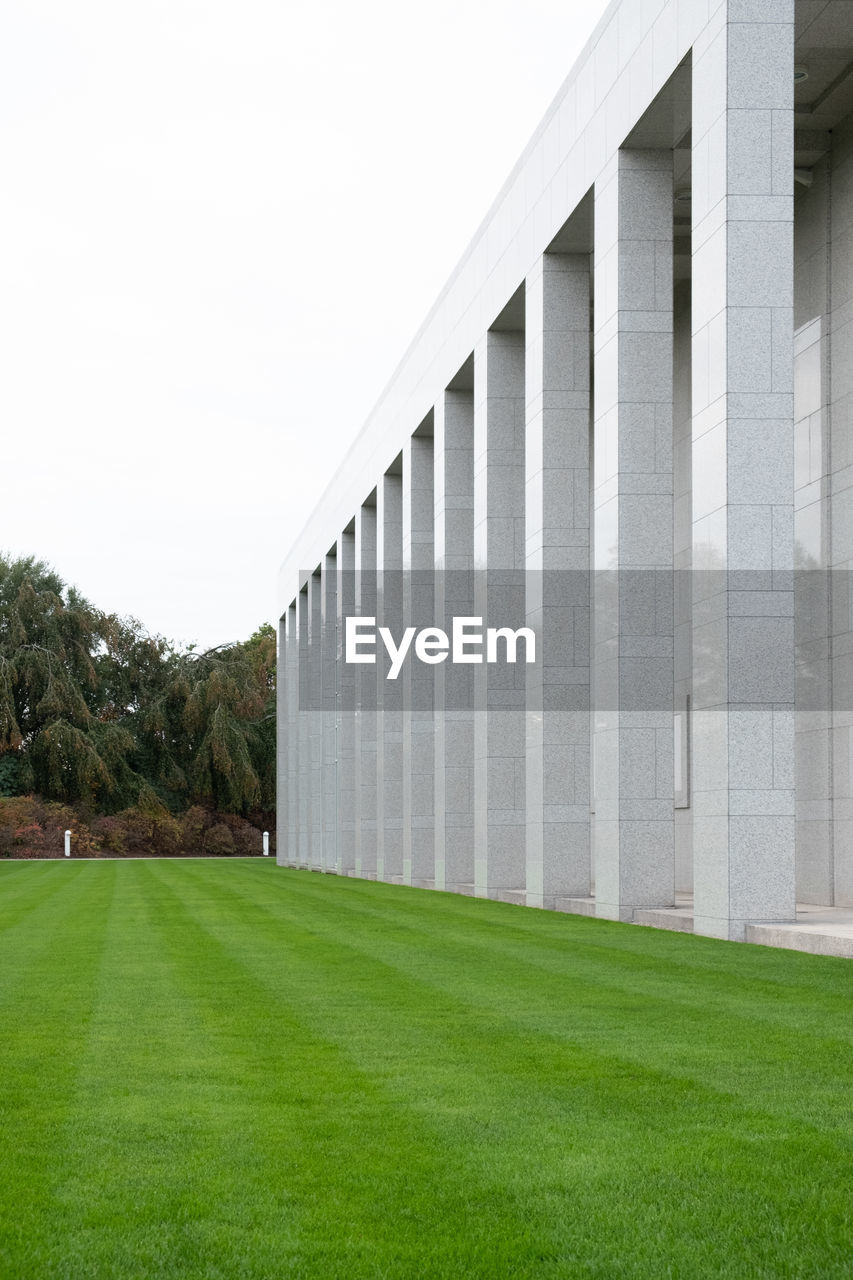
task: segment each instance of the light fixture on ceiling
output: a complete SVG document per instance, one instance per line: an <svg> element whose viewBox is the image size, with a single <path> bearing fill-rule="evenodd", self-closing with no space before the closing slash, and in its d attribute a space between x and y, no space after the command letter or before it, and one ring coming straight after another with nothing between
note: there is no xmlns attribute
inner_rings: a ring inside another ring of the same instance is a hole
<svg viewBox="0 0 853 1280"><path fill-rule="evenodd" d="M809 73L808 69L805 65L799 64L794 66L793 78L795 83L801 83L809 78Z"/></svg>

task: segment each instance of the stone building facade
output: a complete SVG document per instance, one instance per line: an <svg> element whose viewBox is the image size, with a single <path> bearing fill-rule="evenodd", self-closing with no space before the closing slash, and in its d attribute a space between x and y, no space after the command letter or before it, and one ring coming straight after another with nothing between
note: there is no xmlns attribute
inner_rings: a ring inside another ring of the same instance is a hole
<svg viewBox="0 0 853 1280"><path fill-rule="evenodd" d="M609 8L280 571L279 863L634 921L691 901L695 932L739 941L755 923L794 920L795 902L853 907L853 297L853 4L835 0L617 0ZM502 572L522 584L522 619L537 636L538 662L516 672L431 666L423 697L416 663L392 686L382 668L345 662L346 617L429 624L473 605L454 596L467 581L486 612Z"/></svg>

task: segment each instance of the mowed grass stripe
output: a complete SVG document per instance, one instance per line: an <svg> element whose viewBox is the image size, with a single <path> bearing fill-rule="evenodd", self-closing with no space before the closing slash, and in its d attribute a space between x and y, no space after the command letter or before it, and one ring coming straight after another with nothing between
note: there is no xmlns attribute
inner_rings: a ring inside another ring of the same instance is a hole
<svg viewBox="0 0 853 1280"><path fill-rule="evenodd" d="M576 1137L590 1142L598 1164L609 1141L617 1166L628 1148L635 1160L643 1143L642 1124L649 1123L649 1155L662 1144L658 1111L665 1098L669 1125L676 1128L678 1155L715 1159L728 1179L738 1174L739 1155L727 1135L719 1141L736 1100L673 1078L669 1067L638 1072L636 1064L550 1044L552 1028L538 1038L534 1031L507 1024L510 1020L494 1010L478 1043L475 1011L445 993L427 992L426 1012L410 1025L400 1012L416 1009L424 981L372 957L351 954L364 940L352 921L338 932L337 951L345 954L332 960L333 950L317 913L312 914L304 931L291 908L284 932L273 924L273 935L285 949L296 940L298 958L308 957L307 982L300 983L299 1000L307 1015L316 1008L327 1032L330 1013L344 1011L344 1021L334 1028L358 1063L366 1062L421 1109L446 1109L450 1097L452 1124L457 1124L460 1111L477 1111L483 1088L485 1063L499 1059L501 1067L481 1109L487 1126L467 1136L475 1148L478 1133L486 1132L487 1156L509 1142L522 1104L522 1144L536 1124L537 1110L543 1112L534 1159L549 1140L555 1108L568 1117L561 1073L569 1072L572 1091L587 1084L587 1092L574 1092ZM755 1173L756 1142L763 1141L776 1176L762 1174L747 1179L746 1194L754 1197L771 1237L784 1214L794 1235L798 1222L809 1234L811 1211L821 1206L822 1190L843 1170L836 1145L801 1125L792 1134L789 1123L781 1136L773 1120L750 1108L742 1111L738 1125L747 1134L741 1162ZM358 959L366 959L382 969L371 1000L372 1024L346 1026L346 1012L364 979ZM791 1198L791 1166L784 1156L791 1137L810 1152L815 1195L804 1204L801 1196ZM467 1060L455 1060L447 1039L456 1012L461 1012ZM643 1195L631 1202L625 1240L618 1242L619 1257L641 1224ZM245 906L222 925L230 941L244 936ZM491 967L490 987L506 994L513 990L503 969ZM338 900L328 882L305 876L330 906ZM585 1213L597 1207L586 1186L575 1189ZM264 895L256 905L261 914L273 913L281 900ZM296 970L289 962L286 981L291 990L303 966ZM378 884L368 890L376 897L400 892ZM334 970L341 959L346 977L344 987L337 985ZM415 967L432 974L431 964L418 953ZM511 1163L523 1169L524 1151L511 1151ZM388 1039L389 1026L377 1016L382 1003L393 1025ZM455 976L464 984L471 968L463 965ZM555 1098L548 1093L553 1080L561 1081ZM493 909L494 904L471 904L471 910ZM648 1171L638 1168L633 1180L643 1181ZM652 1228L658 1205L648 1204ZM739 1244L739 1227L735 1220L732 1244ZM550 992L542 990L539 995L550 1003ZM541 1239L547 1235L547 1225L540 1224ZM602 1100L602 1080L608 1083ZM256 931L264 927L259 915Z"/></svg>
<svg viewBox="0 0 853 1280"><path fill-rule="evenodd" d="M515 1212L506 1197L496 1203L493 1179L483 1180L454 1135L449 1143L386 1087L374 1060L365 1071L357 1066L350 1041L364 1022L364 1010L355 1004L345 1035L326 1036L314 1028L305 990L316 970L311 947L311 932L295 921L284 937L277 929L272 947L280 949L278 966L268 965L271 952L255 907L230 897L216 911L213 900L183 894L164 863L158 873L174 891L174 908L184 940L196 932L221 952L221 971L229 975L229 985L207 984L203 992L213 1027L222 1035L232 1034L234 1007L264 1005L270 1012L265 1024L254 1027L255 1051L266 1053L265 1065L278 1085L278 1101L285 1139L297 1164L293 1190L302 1222L311 1275L323 1276L539 1274L528 1259L541 1260L542 1243L527 1216ZM333 968L343 962L352 981L359 982L345 949L329 960ZM188 968L188 977L202 987L198 971ZM369 966L375 982L376 963Z"/></svg>
<svg viewBox="0 0 853 1280"><path fill-rule="evenodd" d="M77 1107L65 1132L51 1217L52 1237L32 1258L30 1274L55 1274L92 1277L209 1276L226 1280L244 1273L245 1259L252 1258L250 1275L286 1275L295 1254L289 1246L290 1213L281 1179L270 1182L271 1169L252 1144L257 1096L249 1060L212 1036L203 1008L182 979L183 966L175 963L175 947L212 979L228 984L228 973L193 951L189 939L173 936L171 920L148 861L121 864L122 891L110 916L97 987L97 1001L78 1075Z"/></svg>
<svg viewBox="0 0 853 1280"><path fill-rule="evenodd" d="M839 1009L849 981L844 963L728 946L388 887L288 872L260 863L119 863L84 1052L78 1063L75 1102L54 1151L57 1166L51 1205L35 1203L25 1236L2 1229L10 1275L348 1276L841 1276L850 1274L850 1122L844 1103L851 1065L839 1056ZM806 1012L815 1049L810 1060L802 1050ZM770 991L774 1002L770 1027L758 1023ZM753 1090L738 1059L752 1053ZM678 1001L666 1017L666 985ZM786 1026L793 1056L784 1057Z"/></svg>
<svg viewBox="0 0 853 1280"><path fill-rule="evenodd" d="M715 974L719 981L705 994L728 999L727 989L753 989L758 996L772 995L780 981L791 996L800 988L804 1005L831 1001L834 993L846 1009L851 990L847 967L835 960L754 947L745 952L741 946L659 931L633 930L588 918L540 912L448 894L436 894L344 878L335 881L345 899L334 901L335 910L346 909L347 901L360 916L371 916L399 932L409 929L433 935L439 932L456 945L475 946L484 941L491 949L505 949L532 962L532 953L519 952L517 942L536 942L535 964L547 963L547 956L555 957L561 970L565 967L567 929L572 936L573 958L578 963L595 960L602 951L607 953L608 967L615 971L620 965L634 976L645 970L671 979L673 962L699 976ZM307 872L288 871L293 893L321 905L328 878ZM244 878L264 872L255 864L248 863ZM502 924L499 935L494 931L497 919ZM650 935L655 939L653 952L649 951Z"/></svg>
<svg viewBox="0 0 853 1280"><path fill-rule="evenodd" d="M810 1073L810 1089L796 1094L801 1120L825 1125L827 1106L837 1104L839 1086L850 1080L850 1056L847 1040L825 1034L832 1022L824 1022L818 1056L813 1032L803 1033L793 1025L769 1031L752 1021L761 1013L753 998L744 1009L743 1001L719 1015L710 1013L693 999L693 1007L685 1013L686 997L682 992L680 1006L672 1007L657 991L647 992L639 982L629 1001L619 998L625 984L622 978L614 993L599 976L598 987L590 992L575 978L569 989L563 980L540 987L544 999L529 1005L526 975L521 973L522 1008L514 1004L511 966L476 968L468 961L461 976L450 965L449 974L457 993L474 983L476 990L472 997L478 1007L492 1005L497 1012L514 1013L523 1023L518 1032L540 1030L591 1047L610 1038L609 1052L640 1064L651 1055L650 1066L659 1070L654 1041L648 1034L654 1027L668 1038L667 1074L701 1080L710 1088L719 1085L720 1036L729 1046L727 1090L737 1090L754 1111L760 1104L772 1110L781 1106L787 1117L792 1106L785 1077L796 1072L797 1056ZM397 961L423 981L435 981L436 960L410 944L400 948ZM834 1026L839 1033L849 1025L849 1001ZM576 946L567 950L564 963L574 964ZM677 993L686 986L674 976L669 985ZM394 894L401 891L377 885L376 891ZM717 944L685 939L683 943L713 946ZM587 930L597 928L594 922L578 922ZM733 959L745 949L732 947ZM267 898L259 903L259 910L267 910ZM698 1070L704 1056L706 1070ZM763 952L753 951L760 961Z"/></svg>
<svg viewBox="0 0 853 1280"><path fill-rule="evenodd" d="M95 1010L97 981L116 876L108 869L89 877L87 869L31 864L29 880L31 902L22 902L19 893L9 909L5 897L7 875L0 875L0 1133L3 1142L0 1163L0 1276L25 1276L30 1244L54 1211L50 1188L69 1115L76 1111L78 1065L85 1050L87 1028ZM19 891L21 876L7 877Z"/></svg>
<svg viewBox="0 0 853 1280"><path fill-rule="evenodd" d="M721 944L712 940L653 930L654 950L649 950L650 931L624 928L591 918L536 911L449 894L434 894L398 887L390 888L391 897L376 896L390 887L347 878L336 881L355 902L357 912L374 916L397 929L412 928L442 935L460 945L474 945L484 939L492 949L517 950L513 943L524 940L536 942L536 963L542 963L549 954L565 967L567 930L572 934L573 961L594 960L599 952L607 952L609 968L621 965L635 974L643 970L671 978L673 961L698 975L715 974L719 980L706 994L726 1000L731 989L754 989L759 996L770 995L781 982L788 995L800 989L804 1004L826 1003L837 997L847 1009L851 990L849 967L833 959L752 946L745 952L739 944ZM294 892L320 902L326 878L309 872L287 871L295 879ZM499 936L495 932L496 917L502 922ZM249 863L247 874L260 870Z"/></svg>
<svg viewBox="0 0 853 1280"><path fill-rule="evenodd" d="M71 870L71 863L45 862L36 863L2 864L2 877L0 893L0 948L15 927L25 923L30 915L36 912L50 914L53 910L52 900L58 895L86 893L85 887L76 868ZM33 893L33 870L37 865L41 891L36 897Z"/></svg>
<svg viewBox="0 0 853 1280"><path fill-rule="evenodd" d="M470 942L463 931L454 928L450 946L439 910L432 934L417 911L401 923L394 911L369 911L365 927L341 928L338 891L329 902L328 881L305 872L299 875L297 903L305 892L315 904L311 925L327 939L347 936L355 946L419 980L467 999L471 1006L517 1020L519 1034L540 1032L660 1070L659 1046L652 1030L667 1041L666 1074L717 1088L720 1082L720 1045L727 1045L726 1091L739 1094L746 1105L790 1112L793 1105L802 1121L825 1125L827 1112L853 1083L853 1025L851 997L853 974L846 962L726 944L730 972L710 990L707 973L691 964L694 954L721 948L710 940L634 930L578 918L568 919L531 913L535 930L507 942L505 929L495 929L495 911L517 915L521 909L466 900L473 921ZM235 883L243 895L250 891L259 911L294 916L293 895L270 895L247 875ZM638 944L664 952L651 967L646 953L633 977L622 948L624 933L632 933ZM792 987L800 967L798 1015L793 1019L784 974L792 969ZM802 1067L810 1083L791 1099L788 1081ZM374 897L401 898L405 890L379 885L367 887ZM838 992L825 993L810 967L838 981ZM363 894L345 900L345 909L363 915ZM547 935L555 926L563 930L561 952ZM611 936L614 950L602 955L601 933ZM802 999L810 991L814 1007L802 1008ZM530 983L535 983L538 999L530 1001ZM534 931L542 925L542 944ZM333 911L325 924L327 906Z"/></svg>

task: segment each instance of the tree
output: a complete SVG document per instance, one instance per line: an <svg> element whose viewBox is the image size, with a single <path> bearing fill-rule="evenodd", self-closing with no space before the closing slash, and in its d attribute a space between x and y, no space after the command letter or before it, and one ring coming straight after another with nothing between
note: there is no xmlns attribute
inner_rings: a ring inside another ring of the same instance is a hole
<svg viewBox="0 0 853 1280"><path fill-rule="evenodd" d="M199 654L193 648L177 650L161 637L149 635L137 620L104 614L63 583L51 568L31 558L10 561L0 557L0 795L35 790L47 798L80 803L91 810L108 813L129 806L177 811L197 802L231 814L275 807L275 631L265 623L244 643L219 646Z"/></svg>
<svg viewBox="0 0 853 1280"><path fill-rule="evenodd" d="M30 558L10 561L0 557L0 758L4 759L3 776L20 790L32 788L54 798L94 803L98 796L108 797L115 790L118 767L132 744L123 730L98 726L95 710L98 687L95 654L105 644L107 629L105 618L43 562Z"/></svg>
<svg viewBox="0 0 853 1280"><path fill-rule="evenodd" d="M222 810L244 814L255 808L273 808L275 793L275 632L266 624L245 643L218 647L201 654L190 652L176 656L171 694L174 707L182 700L181 731L173 737L179 750L176 763L188 780L190 799Z"/></svg>

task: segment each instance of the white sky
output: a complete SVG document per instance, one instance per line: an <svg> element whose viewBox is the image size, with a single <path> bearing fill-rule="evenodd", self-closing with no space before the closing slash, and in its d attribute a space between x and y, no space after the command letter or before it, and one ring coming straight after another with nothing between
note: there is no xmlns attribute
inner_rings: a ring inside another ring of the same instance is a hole
<svg viewBox="0 0 853 1280"><path fill-rule="evenodd" d="M428 6L395 0L20 0L4 5L0 69L0 551L43 557L99 607L140 618L149 630L203 646L247 637L262 621L274 621L277 568L605 8L603 0L435 0Z"/></svg>

